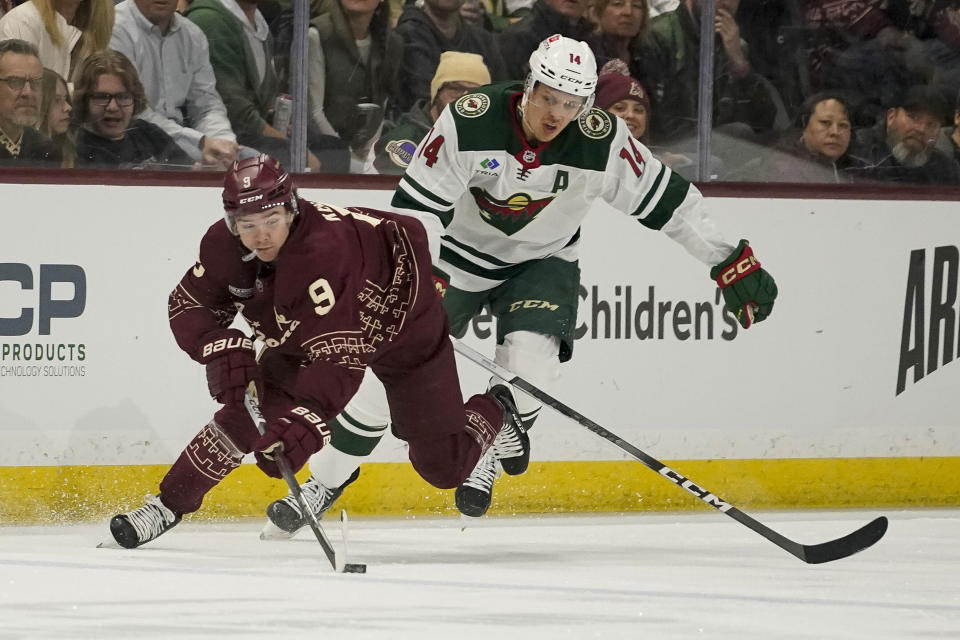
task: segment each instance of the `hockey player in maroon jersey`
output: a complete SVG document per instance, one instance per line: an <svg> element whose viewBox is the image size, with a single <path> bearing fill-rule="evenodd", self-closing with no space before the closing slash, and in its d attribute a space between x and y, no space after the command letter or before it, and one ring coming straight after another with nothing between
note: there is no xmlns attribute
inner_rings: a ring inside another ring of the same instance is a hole
<svg viewBox="0 0 960 640"><path fill-rule="evenodd" d="M263 155L235 163L225 176L223 195L225 219L214 223L202 238L199 258L169 297L169 321L177 343L192 359L205 366L210 394L224 405L188 444L161 482L159 496L149 496L145 505L111 519L110 530L119 544L130 549L158 537L200 506L204 496L252 452L266 475L281 477L271 452L281 449L295 471L331 439L325 421L337 415L355 392L368 366L385 386L395 435L408 442L410 462L426 481L439 488L452 488L463 482L490 446L529 446L526 436L511 417L517 411L506 388L496 388L463 402L446 315L435 290L426 233L420 222L410 217L372 210L311 203L299 197L289 176L274 158ZM266 434L260 436L242 402L249 383L254 383L267 424ZM253 340L229 325L238 312L267 347L257 359Z"/></svg>

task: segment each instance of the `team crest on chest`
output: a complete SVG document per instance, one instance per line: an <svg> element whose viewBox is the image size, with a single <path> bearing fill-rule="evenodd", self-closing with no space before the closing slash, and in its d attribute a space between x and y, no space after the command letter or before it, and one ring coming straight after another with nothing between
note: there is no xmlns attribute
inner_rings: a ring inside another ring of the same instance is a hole
<svg viewBox="0 0 960 640"><path fill-rule="evenodd" d="M474 118L483 115L488 109L490 105L490 98L484 94L477 93L464 95L456 101L455 106L456 111L462 116L468 118Z"/></svg>
<svg viewBox="0 0 960 640"><path fill-rule="evenodd" d="M592 139L599 139L608 135L612 129L612 123L609 116L601 110L594 108L578 120L579 127L583 134Z"/></svg>
<svg viewBox="0 0 960 640"><path fill-rule="evenodd" d="M536 199L525 193L514 194L503 200L495 198L485 190L471 186L470 191L478 207L481 218L490 225L498 229L509 237L521 230L536 218L543 209L552 202L554 196Z"/></svg>

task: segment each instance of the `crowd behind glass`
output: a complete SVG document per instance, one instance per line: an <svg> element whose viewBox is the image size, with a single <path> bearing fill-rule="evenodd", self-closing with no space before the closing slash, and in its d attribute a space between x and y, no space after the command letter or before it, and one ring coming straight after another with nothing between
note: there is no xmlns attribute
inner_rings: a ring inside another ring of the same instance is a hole
<svg viewBox="0 0 960 640"><path fill-rule="evenodd" d="M290 59L297 23L289 0L0 0L0 166L147 168L221 170L236 159L263 152L316 173L401 174L417 145L445 106L482 84L524 81L526 61L541 40L556 32L589 43L601 68L595 104L624 119L633 135L687 179L770 182L960 184L960 0L717 0L702 7L701 0L333 0L309 0L305 60ZM710 148L704 155L697 143L701 70L713 68ZM713 10L712 59L701 60L701 15ZM294 126L292 98L305 86L306 128ZM293 137L306 142L305 160L291 157Z"/></svg>

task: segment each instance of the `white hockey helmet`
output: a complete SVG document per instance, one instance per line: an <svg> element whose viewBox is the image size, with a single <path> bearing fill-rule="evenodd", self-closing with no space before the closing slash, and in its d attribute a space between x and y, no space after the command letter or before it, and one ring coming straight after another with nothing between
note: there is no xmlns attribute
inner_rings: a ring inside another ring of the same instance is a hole
<svg viewBox="0 0 960 640"><path fill-rule="evenodd" d="M541 42L536 50L530 55L529 62L530 71L524 93L524 103L537 81L554 89L586 98L583 106L576 116L579 117L592 107L598 76L595 58L589 46L584 42L572 39L556 33Z"/></svg>

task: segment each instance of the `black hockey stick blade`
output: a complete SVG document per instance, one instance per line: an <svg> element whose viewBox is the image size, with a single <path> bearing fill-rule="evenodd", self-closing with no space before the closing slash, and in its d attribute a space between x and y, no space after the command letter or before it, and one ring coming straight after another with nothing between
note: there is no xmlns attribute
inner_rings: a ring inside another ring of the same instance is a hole
<svg viewBox="0 0 960 640"><path fill-rule="evenodd" d="M302 512L307 515L308 524L322 548L332 568L337 572L345 572L347 566L343 559L336 551L320 525L315 515L304 498L298 482L285 456L281 453L274 453L274 459L291 493L295 498ZM244 404L259 433L264 434L266 427L266 422L260 410L258 402L253 392L248 388L244 397ZM352 567L351 573L365 573L365 566L363 571L356 570L357 565L350 565Z"/></svg>
<svg viewBox="0 0 960 640"><path fill-rule="evenodd" d="M834 540L814 545L799 545L802 555L797 556L809 564L820 564L844 558L852 555L870 547L881 539L887 530L888 522L886 517L880 516L852 533Z"/></svg>
<svg viewBox="0 0 960 640"><path fill-rule="evenodd" d="M886 517L880 517L846 536L830 541L813 545L802 545L769 528L710 491L598 424L589 419L525 380L456 339L451 337L456 351L505 381L512 386L613 444L650 469L702 501L754 531L801 560L810 564L819 564L847 557L871 546L881 539L886 531L888 523Z"/></svg>

